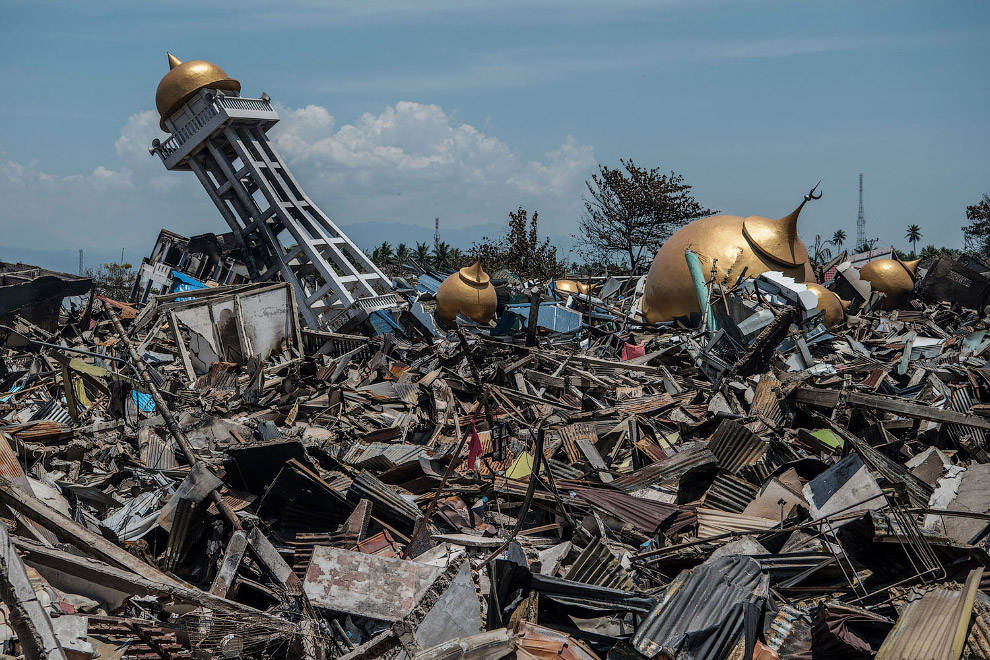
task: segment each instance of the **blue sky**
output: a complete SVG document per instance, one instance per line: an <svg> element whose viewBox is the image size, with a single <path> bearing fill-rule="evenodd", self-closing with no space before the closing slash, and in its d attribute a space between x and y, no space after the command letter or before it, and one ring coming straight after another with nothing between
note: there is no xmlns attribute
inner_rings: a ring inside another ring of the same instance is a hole
<svg viewBox="0 0 990 660"><path fill-rule="evenodd" d="M620 157L682 173L703 204L735 214L785 215L820 178L824 197L803 213L801 232L807 242L840 228L855 236L858 172L865 172L868 235L902 247L907 224L920 224L926 244L960 246L965 207L990 189L987 65L990 60L989 2L681 0L594 2L452 2L174 1L168 3L0 1L0 232L0 259L25 258L69 269L81 247L93 263L125 249L130 259L140 259L162 225L187 234L226 228L190 173L169 173L145 151L157 132L153 97L170 51L182 59L211 59L240 81L247 97L267 91L284 116L272 137L311 196L359 241L428 239L437 214L445 237L467 248L471 239L496 230L519 204L540 211L543 229L564 244L580 212L583 184L599 163L616 165Z"/></svg>

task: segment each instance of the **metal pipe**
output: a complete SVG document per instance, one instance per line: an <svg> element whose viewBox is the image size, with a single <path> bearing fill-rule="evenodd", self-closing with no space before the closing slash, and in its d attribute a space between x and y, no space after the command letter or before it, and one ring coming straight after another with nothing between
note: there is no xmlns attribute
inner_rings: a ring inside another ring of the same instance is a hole
<svg viewBox="0 0 990 660"><path fill-rule="evenodd" d="M709 291L704 274L702 270L700 260L696 252L692 250L685 250L685 257L692 281L698 300L703 322L706 324L706 328L709 332L713 332L717 330L716 324L710 308L709 297Z"/></svg>

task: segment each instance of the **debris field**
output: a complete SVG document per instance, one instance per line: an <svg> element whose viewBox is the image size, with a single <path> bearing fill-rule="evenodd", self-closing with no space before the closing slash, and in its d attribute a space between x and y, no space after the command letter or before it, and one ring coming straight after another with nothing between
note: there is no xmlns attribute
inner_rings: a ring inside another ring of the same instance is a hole
<svg viewBox="0 0 990 660"><path fill-rule="evenodd" d="M841 263L829 288L850 305L828 321L809 287L772 272L713 287L700 326L646 322L637 311L637 278L598 278L595 288L490 277L498 293L498 322L480 323L462 315L448 325L434 317L435 295L446 274L413 264L396 284L399 308L356 315L333 332L304 328L288 283L247 283L151 296L142 307L83 293L71 310L37 301L80 295L80 280L6 263L0 276L0 571L0 652L31 658L409 658L414 660L524 658L613 659L944 659L990 658L990 389L987 266L944 256L921 267L913 295L896 309Z"/></svg>

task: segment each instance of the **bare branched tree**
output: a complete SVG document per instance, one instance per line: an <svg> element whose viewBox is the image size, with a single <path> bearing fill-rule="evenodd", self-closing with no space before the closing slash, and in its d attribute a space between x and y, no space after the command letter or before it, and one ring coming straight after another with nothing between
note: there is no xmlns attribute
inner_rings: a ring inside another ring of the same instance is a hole
<svg viewBox="0 0 990 660"><path fill-rule="evenodd" d="M690 193L691 186L684 183L683 176L672 171L668 174L661 173L658 168L647 169L636 166L632 160L621 160L622 168L615 169L604 166L587 183L587 195L583 198L585 210L574 238L587 260L606 262L618 254L627 259L630 270L634 272L646 264L666 240L679 228L692 220L718 213L699 204Z"/></svg>

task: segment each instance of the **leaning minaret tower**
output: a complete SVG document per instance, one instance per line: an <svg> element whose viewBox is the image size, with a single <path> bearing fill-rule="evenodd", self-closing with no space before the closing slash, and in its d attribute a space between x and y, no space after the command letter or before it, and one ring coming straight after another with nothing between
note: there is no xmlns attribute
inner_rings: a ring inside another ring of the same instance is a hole
<svg viewBox="0 0 990 660"><path fill-rule="evenodd" d="M369 311L395 306L397 298L391 291L390 281L352 241L306 195L267 136L267 131L280 120L266 93L259 98L240 97L240 83L211 62L197 60L183 62L168 53L169 71L160 81L155 98L163 130L172 134L166 141L154 140L151 151L158 154L168 170L192 170L230 227L245 254L250 277L257 282L280 278L292 285L305 325L315 329L339 325L358 309Z"/></svg>

